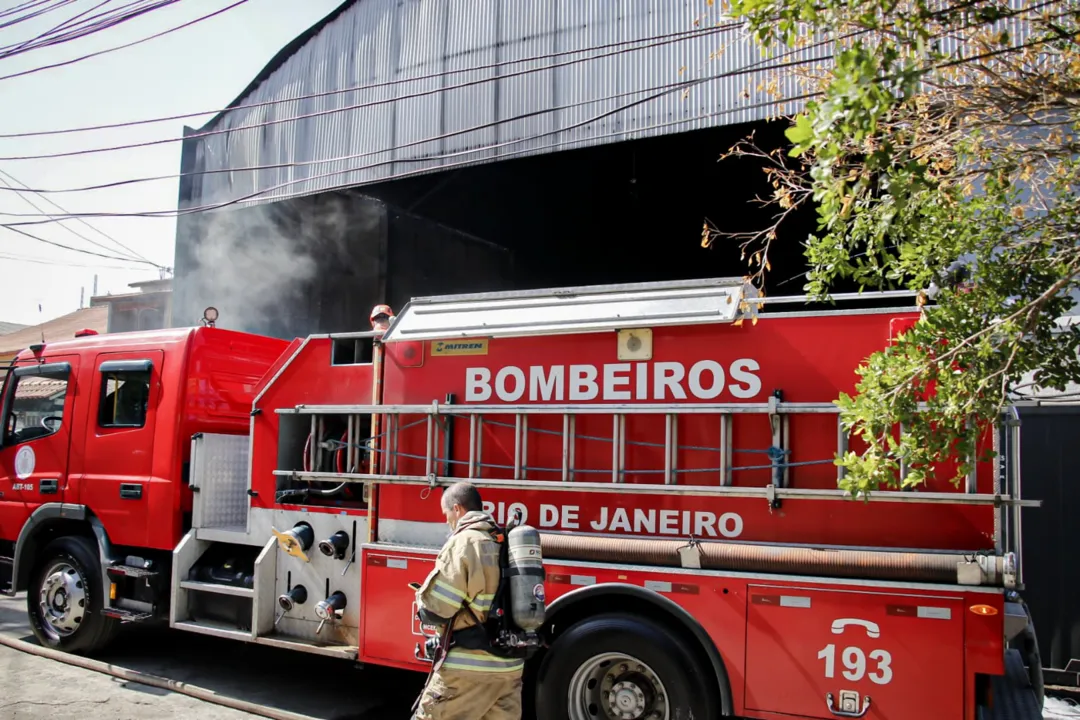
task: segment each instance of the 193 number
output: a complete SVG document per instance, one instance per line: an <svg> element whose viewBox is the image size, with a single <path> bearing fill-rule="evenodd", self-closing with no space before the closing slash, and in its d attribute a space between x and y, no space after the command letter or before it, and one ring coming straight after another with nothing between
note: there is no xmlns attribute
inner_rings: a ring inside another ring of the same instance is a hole
<svg viewBox="0 0 1080 720"><path fill-rule="evenodd" d="M875 683L881 685L888 684L892 680L891 656L888 651L881 649L872 650L868 657L860 647L849 646L843 649L840 655L840 659L844 669L840 672L844 678L853 682L859 681L865 676ZM835 644L829 644L818 653L817 658L825 661L825 678L835 678L836 660L836 648ZM874 668L867 674L868 659L875 664Z"/></svg>

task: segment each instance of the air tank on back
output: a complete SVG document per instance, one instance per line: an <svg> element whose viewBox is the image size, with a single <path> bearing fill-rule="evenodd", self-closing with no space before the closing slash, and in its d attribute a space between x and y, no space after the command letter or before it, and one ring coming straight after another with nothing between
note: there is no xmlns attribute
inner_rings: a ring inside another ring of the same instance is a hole
<svg viewBox="0 0 1080 720"><path fill-rule="evenodd" d="M544 584L545 576L539 531L528 525L519 525L509 530L507 538L511 616L516 625L527 632L535 632L544 622L546 609Z"/></svg>

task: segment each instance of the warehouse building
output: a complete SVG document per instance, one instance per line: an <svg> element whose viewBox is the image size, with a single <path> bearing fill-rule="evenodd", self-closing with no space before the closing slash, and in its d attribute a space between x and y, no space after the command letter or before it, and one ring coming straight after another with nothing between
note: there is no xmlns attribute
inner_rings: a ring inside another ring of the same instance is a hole
<svg viewBox="0 0 1080 720"><path fill-rule="evenodd" d="M371 306L387 301L397 308L414 295L745 274L735 243L707 249L700 245L705 220L726 231L761 229L770 217L752 202L769 191L758 165L746 159L717 160L734 142L754 131L759 142L773 147L782 142L786 122L766 122L770 116L797 109L798 84L766 68L792 58L765 59L745 31L703 1L534 0L510 3L486 0L368 0L346 2L280 52L224 112L199 129L185 129L175 269L174 318L198 318L207 304L220 308L223 325L287 336L365 328ZM780 291L799 293L804 262L798 242L814 227L811 210L789 223L793 241L770 259ZM826 51L810 48L797 55L809 61Z"/></svg>

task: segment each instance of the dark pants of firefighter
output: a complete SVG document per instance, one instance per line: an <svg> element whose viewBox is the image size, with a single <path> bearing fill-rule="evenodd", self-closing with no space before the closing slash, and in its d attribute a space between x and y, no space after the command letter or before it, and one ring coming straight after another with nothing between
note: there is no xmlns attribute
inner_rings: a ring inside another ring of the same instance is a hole
<svg viewBox="0 0 1080 720"><path fill-rule="evenodd" d="M521 702L522 680L522 670L503 672L482 672L449 668L444 666L435 671L431 676L422 694L413 718L417 720L520 720L522 712Z"/></svg>

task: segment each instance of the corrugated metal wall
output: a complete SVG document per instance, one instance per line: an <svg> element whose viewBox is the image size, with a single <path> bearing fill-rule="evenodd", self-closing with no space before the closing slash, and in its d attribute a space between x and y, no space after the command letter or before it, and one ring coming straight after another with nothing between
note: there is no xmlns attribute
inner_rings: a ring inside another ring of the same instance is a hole
<svg viewBox="0 0 1080 720"><path fill-rule="evenodd" d="M1022 493L1024 498L1042 500L1042 507L1024 509L1022 521L1024 582L1026 586L1023 595L1030 608L1044 668L1062 670L1080 660L1080 574L1074 554L1079 539L1076 520L1080 509L1080 453L1076 450L1080 429L1080 405L1025 406L1020 408ZM1076 684L1076 678L1064 679L1061 673L1047 673L1047 684Z"/></svg>
<svg viewBox="0 0 1080 720"><path fill-rule="evenodd" d="M798 104L777 104L802 92L792 74L770 87L771 74L746 69L823 56L823 48L766 61L753 41L740 29L718 27L715 14L698 25L705 2L691 0L363 0L344 10L238 103L248 105L352 88L367 88L227 112L199 132L230 130L186 142L192 170L233 170L197 176L191 185L190 205L261 202L481 162L762 119ZM233 129L302 115L307 119L239 130ZM262 167L257 171L237 172L237 168Z"/></svg>

